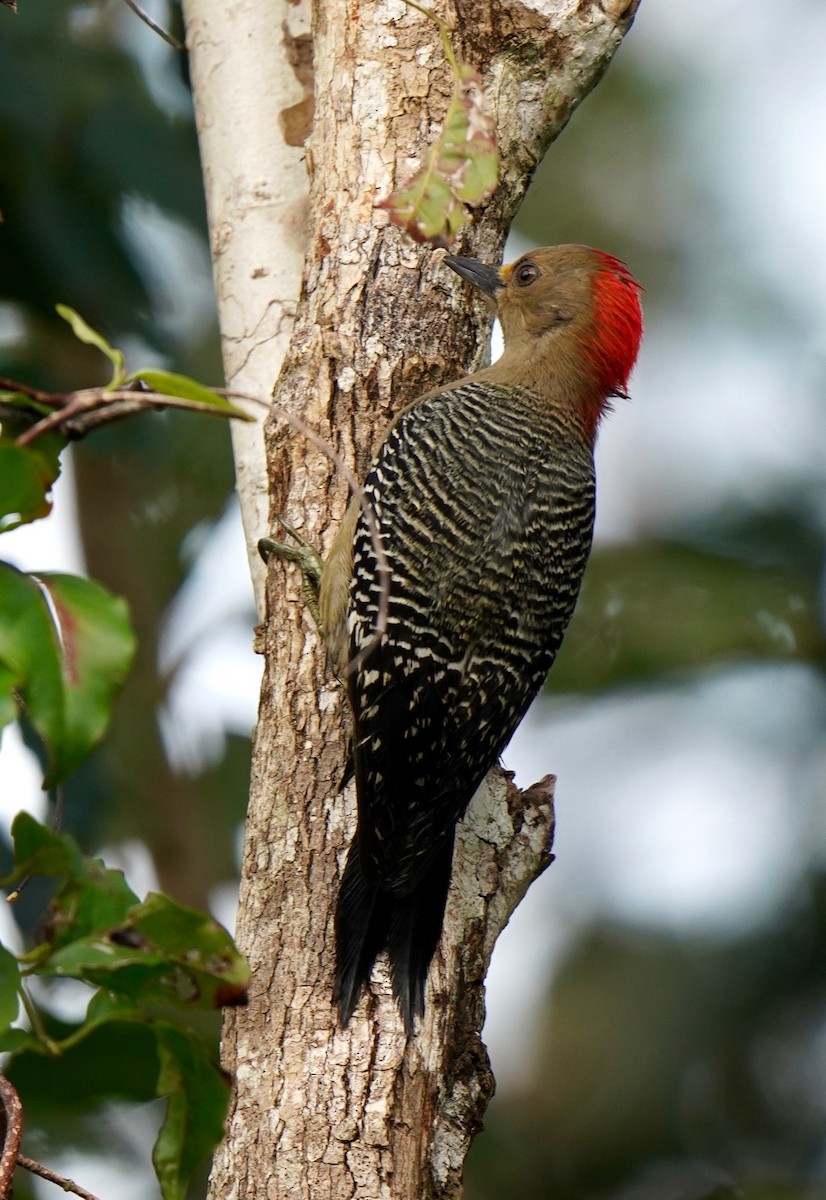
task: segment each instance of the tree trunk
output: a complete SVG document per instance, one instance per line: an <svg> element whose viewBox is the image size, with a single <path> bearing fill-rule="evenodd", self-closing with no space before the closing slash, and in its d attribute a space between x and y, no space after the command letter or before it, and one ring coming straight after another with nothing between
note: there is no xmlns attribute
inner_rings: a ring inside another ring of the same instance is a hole
<svg viewBox="0 0 826 1200"><path fill-rule="evenodd" d="M382 962L348 1029L339 1030L331 1001L333 954L332 914L341 866L355 824L352 786L340 792L346 750L343 695L330 674L295 571L276 564L270 572L266 623L260 634L265 664L244 856L238 937L255 973L249 1006L232 1012L225 1025L224 1062L236 1079L227 1137L217 1154L211 1184L212 1198L266 1196L272 1200L459 1198L463 1160L494 1086L480 1034L484 1013L484 977L496 937L531 881L549 862L553 820L551 778L520 794L501 772L492 772L472 803L459 835L444 935L428 982L426 1015L415 1036L407 1043ZM315 114L307 147L309 193L307 257L293 335L274 395L279 404L312 425L361 476L392 414L422 392L480 365L487 348L488 315L431 251L412 244L374 205L415 170L445 115L453 84L434 23L399 0L316 0L313 16ZM603 71L632 20L638 1L611 0L456 0L453 42L458 56L479 66L486 84L486 104L495 117L502 161L500 188L464 230L459 252L497 261L513 213L544 150ZM235 156L263 119L272 138L273 115L256 116L260 88L285 75L291 81L279 127L294 142L305 111L296 74L307 61L293 31L301 7L257 0L258 14L280 54L256 69L234 69L229 97L215 84L221 65L242 54L251 34L236 23L256 10L252 0L217 13L212 0L187 0L186 9L229 379L238 379L232 330L256 330L269 285L261 285L251 312L226 279L227 232L220 213L232 224L257 205L255 187L222 201L236 174ZM347 488L320 451L276 418L266 427L270 507L325 550L347 504ZM259 242L249 268L272 267L283 254L274 213L273 243ZM257 345L257 361L269 392L281 363L268 343ZM298 212L302 191L297 184L280 215ZM264 158L253 171L272 182L273 165ZM283 314L283 292L272 291L272 302ZM214 125L229 125L225 140L214 135Z"/></svg>

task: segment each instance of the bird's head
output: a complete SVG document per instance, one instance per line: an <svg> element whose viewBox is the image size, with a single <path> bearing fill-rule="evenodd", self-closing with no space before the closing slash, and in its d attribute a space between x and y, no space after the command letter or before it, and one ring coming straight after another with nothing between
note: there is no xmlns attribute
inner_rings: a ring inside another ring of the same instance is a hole
<svg viewBox="0 0 826 1200"><path fill-rule="evenodd" d="M625 395L629 376L637 358L642 334L640 287L623 262L608 254L580 245L563 245L530 251L512 264L497 268L466 258L447 256L445 262L484 293L495 307L502 326L505 350L496 367L503 376L525 374L549 396L576 399L585 434L593 438L599 418L613 397Z"/></svg>

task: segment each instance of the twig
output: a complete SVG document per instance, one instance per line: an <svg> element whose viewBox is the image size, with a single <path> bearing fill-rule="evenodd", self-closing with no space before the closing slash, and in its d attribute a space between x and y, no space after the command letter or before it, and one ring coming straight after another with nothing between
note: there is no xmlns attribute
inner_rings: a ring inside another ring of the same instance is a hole
<svg viewBox="0 0 826 1200"><path fill-rule="evenodd" d="M246 401L277 415L319 449L345 478L362 511L376 560L379 588L376 620L371 638L347 664L343 672L346 679L364 662L386 630L389 596L390 569L373 510L359 481L342 457L311 427L279 405L268 403L258 396L230 389L215 389L215 393L228 399ZM125 403L133 410L149 407L174 407L216 415L227 415L210 405L147 390L137 393L132 389L123 390L96 388L69 393L62 397L62 407L40 420L16 438L17 445L27 445L51 430L84 427L99 417L100 422L123 415L122 407ZM44 402L54 404L60 399L55 396L43 396Z"/></svg>
<svg viewBox="0 0 826 1200"><path fill-rule="evenodd" d="M79 439L86 436L89 432L103 424L108 424L129 417L138 413L145 407L139 397L131 401L115 401L103 408L96 409L78 417L64 421L64 432L68 439Z"/></svg>
<svg viewBox="0 0 826 1200"><path fill-rule="evenodd" d="M17 1155L17 1164L32 1173L56 1185L65 1191L73 1194L85 1200L99 1200L99 1198L69 1178L60 1175L39 1162L21 1154Z"/></svg>
<svg viewBox="0 0 826 1200"><path fill-rule="evenodd" d="M100 387L69 393L63 397L63 407L41 420L16 438L17 445L27 445L51 430L70 424L82 415L111 407L116 415L120 416L120 406L124 403L134 404L140 399L139 408L177 408L185 410L203 412L209 415L227 417L227 412L209 404L146 390L138 393L131 389L107 390Z"/></svg>
<svg viewBox="0 0 826 1200"><path fill-rule="evenodd" d="M54 795L54 807L50 824L53 831L60 833L62 825L65 807L65 791L62 783L57 783L53 789Z"/></svg>
<svg viewBox="0 0 826 1200"><path fill-rule="evenodd" d="M22 1134L22 1107L15 1088L4 1076L0 1074L0 1104L3 1110L3 1146L0 1155L0 1196L3 1200L10 1195L14 1170L17 1162L20 1142Z"/></svg>
<svg viewBox="0 0 826 1200"><path fill-rule="evenodd" d="M34 400L45 404L54 405L60 404L60 397L52 394L44 392L39 389L4 376L0 376L0 390L20 393Z"/></svg>
<svg viewBox="0 0 826 1200"><path fill-rule="evenodd" d="M29 993L25 983L21 980L20 991L20 996L25 1011L35 1035L41 1042L48 1053L54 1056L59 1055L61 1051L56 1042L49 1036L42 1019L40 1011Z"/></svg>
<svg viewBox="0 0 826 1200"><path fill-rule="evenodd" d="M168 44L175 49L179 51L184 51L184 45L177 39L156 22L133 0L125 0L126 4L139 18L143 22L163 39Z"/></svg>

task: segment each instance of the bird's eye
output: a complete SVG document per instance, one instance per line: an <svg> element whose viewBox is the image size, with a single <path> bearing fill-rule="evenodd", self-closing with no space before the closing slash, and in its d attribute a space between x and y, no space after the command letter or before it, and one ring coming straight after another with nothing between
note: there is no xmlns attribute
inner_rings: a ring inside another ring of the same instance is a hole
<svg viewBox="0 0 826 1200"><path fill-rule="evenodd" d="M520 287L524 287L528 286L538 278L540 273L538 267L529 261L518 264L513 274L515 283Z"/></svg>

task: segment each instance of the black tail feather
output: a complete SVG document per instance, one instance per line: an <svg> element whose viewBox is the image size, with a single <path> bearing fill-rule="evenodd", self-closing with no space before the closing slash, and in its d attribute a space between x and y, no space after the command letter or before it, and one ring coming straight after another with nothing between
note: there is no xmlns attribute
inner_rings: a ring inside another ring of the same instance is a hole
<svg viewBox="0 0 826 1200"><path fill-rule="evenodd" d="M408 1035L412 1034L415 1017L423 1015L425 984L429 966L440 938L452 864L453 841L451 837L410 895L397 896L366 880L362 872L357 841L350 848L339 894L336 913L336 967L334 996L343 1026L350 1020L363 987L368 984L373 964L385 947L389 953L393 988Z"/></svg>
<svg viewBox="0 0 826 1200"><path fill-rule="evenodd" d="M336 932L336 967L333 999L338 1006L342 1027L350 1020L362 989L369 981L371 970L376 958L386 943L390 913L378 886L367 881L362 873L357 840L350 847L338 897L335 922Z"/></svg>
<svg viewBox="0 0 826 1200"><path fill-rule="evenodd" d="M408 1035L412 1035L414 1018L423 1015L425 985L429 967L441 936L452 865L453 841L452 835L440 849L437 856L422 879L411 894L394 898L387 943L394 991Z"/></svg>

